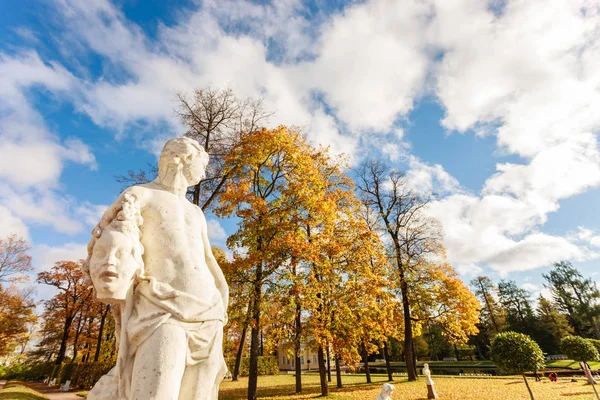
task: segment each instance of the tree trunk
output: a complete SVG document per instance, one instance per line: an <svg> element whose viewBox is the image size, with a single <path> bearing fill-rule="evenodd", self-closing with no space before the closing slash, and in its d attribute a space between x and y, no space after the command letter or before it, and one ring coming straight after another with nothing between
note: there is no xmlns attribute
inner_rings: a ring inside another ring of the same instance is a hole
<svg viewBox="0 0 600 400"><path fill-rule="evenodd" d="M327 381L330 382L331 382L331 363L329 346L328 344L326 348L327 364Z"/></svg>
<svg viewBox="0 0 600 400"><path fill-rule="evenodd" d="M479 284L483 294L484 300L492 321L492 323L497 334L498 332L499 334L499 328L494 316L494 315L489 302L487 292L484 288L482 283L481 280L477 279L477 281Z"/></svg>
<svg viewBox="0 0 600 400"><path fill-rule="evenodd" d="M248 328L248 321L246 321L243 327L242 333L238 350L237 349L236 357L233 374L232 375L232 381L237 381L238 379L241 365L241 361L243 353L244 346L247 332Z"/></svg>
<svg viewBox="0 0 600 400"><path fill-rule="evenodd" d="M247 308L246 319L245 317L242 333L240 340L240 344L237 352L236 357L233 374L232 375L232 381L237 381L239 377L243 353L248 327L251 317L252 307L252 303L250 298Z"/></svg>
<svg viewBox="0 0 600 400"><path fill-rule="evenodd" d="M71 362L75 362L78 354L78 340L81 333L83 329L82 324L82 320L86 319L82 316L80 316L80 317L77 324L75 335L73 343L73 356Z"/></svg>
<svg viewBox="0 0 600 400"><path fill-rule="evenodd" d="M253 307L252 315L253 321L251 333L250 363L249 368L248 391L248 400L256 400L257 392L258 364L259 349L260 319L260 314L262 291L262 265L260 262L257 267L256 276L254 283L253 302Z"/></svg>
<svg viewBox="0 0 600 400"><path fill-rule="evenodd" d="M74 317L70 316L65 319L65 322L63 328L63 333L59 350L57 358L55 362L56 365L61 365L64 360L66 352L67 343L70 335L70 330Z"/></svg>
<svg viewBox="0 0 600 400"><path fill-rule="evenodd" d="M384 357L386 365L387 375L388 373L388 380L393 382L393 378L391 366L389 353L389 349L388 342L385 342L383 348Z"/></svg>
<svg viewBox="0 0 600 400"><path fill-rule="evenodd" d="M105 323L107 316L111 309L111 305L109 304L108 304L105 311L101 315L101 317L99 329L97 340L95 353L94 358L94 362L98 362L101 352L102 339L103 335L103 331Z"/></svg>
<svg viewBox="0 0 600 400"><path fill-rule="evenodd" d="M302 327L301 322L301 307L300 303L297 298L296 303L295 328L294 350L295 364L295 375L296 393L300 393L302 390L302 386L301 369L300 358L301 342L300 344Z"/></svg>
<svg viewBox="0 0 600 400"><path fill-rule="evenodd" d="M453 343L453 347L455 354L456 360L459 361L460 361L460 354L457 347L455 343Z"/></svg>
<svg viewBox="0 0 600 400"><path fill-rule="evenodd" d="M260 355L261 357L264 356L264 339L263 330L261 327L260 334Z"/></svg>
<svg viewBox="0 0 600 400"><path fill-rule="evenodd" d="M366 349L366 347L363 343L363 351L364 365L366 376L366 381L367 383L371 383L371 377L369 367L368 355Z"/></svg>
<svg viewBox="0 0 600 400"><path fill-rule="evenodd" d="M525 375L523 373L523 378L526 385L528 391L531 398L531 400L535 400L532 392Z"/></svg>
<svg viewBox="0 0 600 400"><path fill-rule="evenodd" d="M194 186L193 195L193 204L199 206L200 185L202 183L199 183Z"/></svg>
<svg viewBox="0 0 600 400"><path fill-rule="evenodd" d="M342 383L341 372L341 357L338 356L336 352L335 360L336 368L336 386L337 388L341 388L343 387Z"/></svg>
<svg viewBox="0 0 600 400"><path fill-rule="evenodd" d="M322 396L328 396L328 390L327 373L326 369L324 353L323 346L319 344L318 353L318 363L320 379L321 393Z"/></svg>
<svg viewBox="0 0 600 400"><path fill-rule="evenodd" d="M416 364L413 349L413 341L412 322L410 312L410 305L408 295L408 285L405 279L403 271L401 270L400 277L401 285L400 283L403 308L405 334L404 343L404 352L407 371L408 379L409 381L413 381L417 380Z"/></svg>

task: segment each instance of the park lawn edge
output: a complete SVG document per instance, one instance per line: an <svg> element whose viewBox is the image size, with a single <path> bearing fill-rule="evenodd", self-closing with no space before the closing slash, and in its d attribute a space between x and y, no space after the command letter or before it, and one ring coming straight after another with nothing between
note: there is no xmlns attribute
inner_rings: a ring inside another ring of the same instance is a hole
<svg viewBox="0 0 600 400"><path fill-rule="evenodd" d="M0 391L0 399L13 400L46 400L50 398L41 393L35 390L30 387L25 383L21 381L8 381Z"/></svg>

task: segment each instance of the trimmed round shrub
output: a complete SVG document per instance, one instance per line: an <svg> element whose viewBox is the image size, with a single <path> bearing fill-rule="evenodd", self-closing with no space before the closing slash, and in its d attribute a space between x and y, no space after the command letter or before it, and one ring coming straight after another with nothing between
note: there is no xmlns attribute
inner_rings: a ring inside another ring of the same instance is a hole
<svg viewBox="0 0 600 400"><path fill-rule="evenodd" d="M596 339L590 339L592 338L588 339L587 340L591 343L592 343L597 350L599 350L598 351L600 355L600 340Z"/></svg>
<svg viewBox="0 0 600 400"><path fill-rule="evenodd" d="M510 373L519 374L523 374L529 371L536 371L542 369L545 364L544 354L537 343L527 335L510 331L500 333L494 337L491 343L490 352L492 360L498 367Z"/></svg>
<svg viewBox="0 0 600 400"><path fill-rule="evenodd" d="M579 336L567 336L561 339L560 346L563 353L572 360L581 362L596 361L599 359L599 352L595 345L588 339L583 338Z"/></svg>

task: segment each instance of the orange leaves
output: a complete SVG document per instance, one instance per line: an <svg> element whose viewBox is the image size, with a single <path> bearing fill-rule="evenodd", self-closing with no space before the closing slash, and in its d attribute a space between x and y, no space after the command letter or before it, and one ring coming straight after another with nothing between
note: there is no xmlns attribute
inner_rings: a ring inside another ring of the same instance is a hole
<svg viewBox="0 0 600 400"><path fill-rule="evenodd" d="M38 319L34 312L35 304L23 293L14 286L3 288L0 284L0 357L9 354L23 339L27 339L29 325L34 323Z"/></svg>
<svg viewBox="0 0 600 400"><path fill-rule="evenodd" d="M458 276L452 267L446 263L433 263L423 263L413 277L415 313L420 319L438 322L442 326L444 336L456 343L465 343L470 335L475 335L478 331L476 324L479 320L479 303L476 297Z"/></svg>

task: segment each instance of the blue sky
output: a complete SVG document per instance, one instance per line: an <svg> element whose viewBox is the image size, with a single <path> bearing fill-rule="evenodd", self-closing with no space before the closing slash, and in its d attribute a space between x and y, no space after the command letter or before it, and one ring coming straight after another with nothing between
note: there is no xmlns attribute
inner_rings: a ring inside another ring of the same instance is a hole
<svg viewBox="0 0 600 400"><path fill-rule="evenodd" d="M541 275L554 261L569 260L595 280L600 247L600 217L596 211L600 198L600 155L597 143L600 123L600 6L585 0L533 0L525 1L441 0L298 1L256 2L236 0L179 1L99 0L76 2L57 0L0 2L0 236L14 232L31 240L36 269L46 269L59 259L84 257L89 231L105 207L119 194L120 186L113 177L155 162L157 152L165 139L184 132L173 113L175 95L203 86L230 87L241 96L263 97L268 108L276 112L270 124L301 125L311 142L331 145L332 152L348 154L355 166L366 157L376 157L408 172L415 190L438 194L428 211L442 222L448 257L466 281L478 273L514 279L535 293L543 289ZM221 245L236 226L209 216L213 243Z"/></svg>

